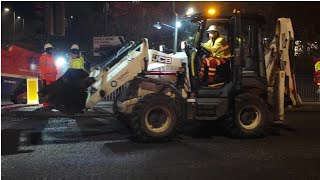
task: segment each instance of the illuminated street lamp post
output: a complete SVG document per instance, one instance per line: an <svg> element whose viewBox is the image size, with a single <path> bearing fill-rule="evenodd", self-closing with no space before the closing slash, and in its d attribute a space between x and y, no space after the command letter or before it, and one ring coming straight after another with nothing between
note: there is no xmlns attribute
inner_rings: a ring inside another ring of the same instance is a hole
<svg viewBox="0 0 320 180"><path fill-rule="evenodd" d="M15 11L13 11L13 43L15 40L15 31L16 27L15 26L15 19L16 19L15 15ZM5 13L6 12L10 12L10 9L8 8L4 8Z"/></svg>
<svg viewBox="0 0 320 180"><path fill-rule="evenodd" d="M17 16L18 21L20 21L21 18L22 20L22 32L24 29L24 18L22 18L19 16Z"/></svg>
<svg viewBox="0 0 320 180"><path fill-rule="evenodd" d="M174 38L173 53L175 54L177 51L177 47L178 31L177 23L178 19L178 15L175 10L175 1L173 1L173 5L174 21L174 26L175 24L174 29Z"/></svg>
<svg viewBox="0 0 320 180"><path fill-rule="evenodd" d="M16 20L15 15L15 11L13 11L13 44L15 41L15 28L16 30L15 21L16 21L15 18Z"/></svg>
<svg viewBox="0 0 320 180"><path fill-rule="evenodd" d="M194 13L194 9L193 8L189 8L187 12L186 13L187 16L189 16L193 14Z"/></svg>

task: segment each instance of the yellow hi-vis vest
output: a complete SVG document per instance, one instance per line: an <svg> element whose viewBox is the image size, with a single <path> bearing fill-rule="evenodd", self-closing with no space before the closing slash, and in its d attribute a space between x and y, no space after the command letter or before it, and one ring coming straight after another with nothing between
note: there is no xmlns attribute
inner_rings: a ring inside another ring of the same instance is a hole
<svg viewBox="0 0 320 180"><path fill-rule="evenodd" d="M320 71L320 61L318 61L315 65L315 72L316 72Z"/></svg>
<svg viewBox="0 0 320 180"><path fill-rule="evenodd" d="M84 58L83 56L79 56L81 57L75 58L70 60L69 64L69 68L80 69L84 69Z"/></svg>
<svg viewBox="0 0 320 180"><path fill-rule="evenodd" d="M204 48L212 53L212 57L217 58L229 58L231 57L231 53L230 48L226 40L226 39L221 36L219 36L213 43L213 41L211 38L208 42L200 44L204 47Z"/></svg>

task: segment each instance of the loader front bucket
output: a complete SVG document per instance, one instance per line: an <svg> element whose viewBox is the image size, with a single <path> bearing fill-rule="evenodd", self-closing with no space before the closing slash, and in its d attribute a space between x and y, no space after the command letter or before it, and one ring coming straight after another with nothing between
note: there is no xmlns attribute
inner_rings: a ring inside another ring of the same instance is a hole
<svg viewBox="0 0 320 180"><path fill-rule="evenodd" d="M68 69L62 76L49 86L45 86L38 92L40 99L49 104L49 106L62 112L68 114L73 114L81 112L85 108L85 104L87 96L87 89L90 85L94 83L94 78L88 77L89 75L87 72L81 69Z"/></svg>

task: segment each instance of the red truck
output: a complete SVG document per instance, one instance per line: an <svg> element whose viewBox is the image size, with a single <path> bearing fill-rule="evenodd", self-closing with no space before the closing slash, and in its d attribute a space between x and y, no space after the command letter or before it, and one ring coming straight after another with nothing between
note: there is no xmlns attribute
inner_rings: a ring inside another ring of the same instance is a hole
<svg viewBox="0 0 320 180"><path fill-rule="evenodd" d="M18 46L14 45L7 48L1 48L1 96L2 102L24 103L28 102L27 101L27 94L26 79L31 78L37 78L39 73L39 67L38 69L39 59L41 53L32 51Z"/></svg>

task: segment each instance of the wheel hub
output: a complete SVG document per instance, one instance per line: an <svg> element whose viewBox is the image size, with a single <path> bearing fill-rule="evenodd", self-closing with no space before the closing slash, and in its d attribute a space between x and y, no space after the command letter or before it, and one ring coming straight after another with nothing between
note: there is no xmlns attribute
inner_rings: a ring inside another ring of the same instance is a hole
<svg viewBox="0 0 320 180"><path fill-rule="evenodd" d="M252 129L256 127L259 123L261 119L261 114L259 110L256 106L252 105L249 105L244 107L240 110L239 119L241 126L245 128L246 129Z"/></svg>
<svg viewBox="0 0 320 180"><path fill-rule="evenodd" d="M151 125L155 128L159 128L166 122L167 118L167 116L164 111L160 110L153 110L155 111L151 111L148 117L148 120Z"/></svg>
<svg viewBox="0 0 320 180"><path fill-rule="evenodd" d="M145 120L147 128L151 131L158 133L165 131L169 126L171 122L170 121L170 113L166 107L161 106L158 106L151 108L147 113Z"/></svg>

